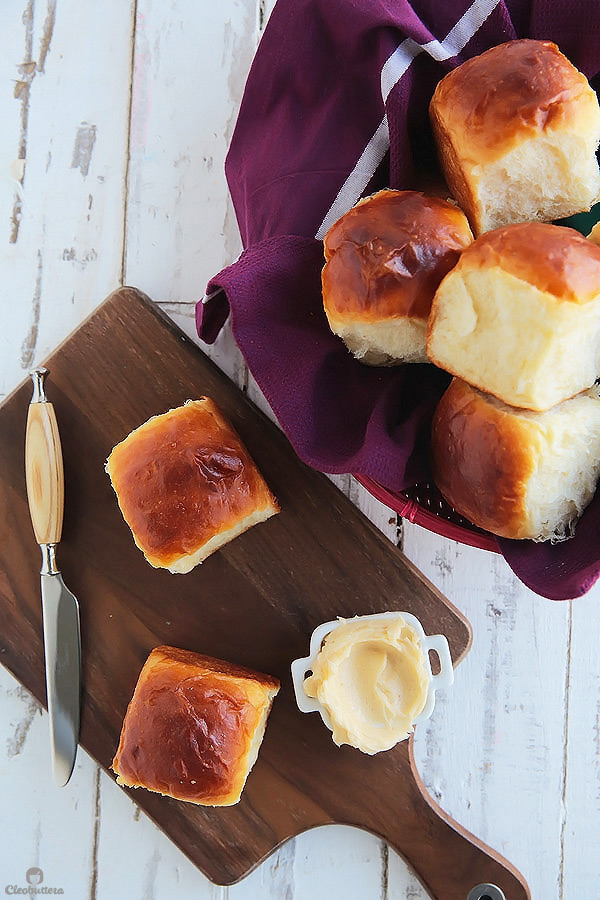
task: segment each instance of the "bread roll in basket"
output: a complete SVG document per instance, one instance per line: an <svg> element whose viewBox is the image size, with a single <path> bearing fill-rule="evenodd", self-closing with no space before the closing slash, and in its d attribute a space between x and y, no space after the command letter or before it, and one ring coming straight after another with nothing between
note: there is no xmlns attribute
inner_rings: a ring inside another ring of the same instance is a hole
<svg viewBox="0 0 600 900"><path fill-rule="evenodd" d="M552 221L589 209L600 198L600 173L596 157L600 134L600 107L595 93L588 81L552 42L526 39L504 43L468 60L447 74L438 84L430 104L430 115L442 167L452 194L467 215L476 234L508 224L533 220Z"/></svg>
<svg viewBox="0 0 600 900"><path fill-rule="evenodd" d="M435 296L428 325L427 350L430 360L438 366L513 406L542 411L592 386L600 374L600 248L570 228L539 223L525 223L494 230L479 237L465 250L456 266L442 282Z"/></svg>
<svg viewBox="0 0 600 900"><path fill-rule="evenodd" d="M480 527L505 538L559 541L571 536L577 519L593 497L600 469L600 409L599 388L595 387L542 413L513 408L455 377L443 396L433 419L431 438L431 462L436 484L452 507Z"/></svg>

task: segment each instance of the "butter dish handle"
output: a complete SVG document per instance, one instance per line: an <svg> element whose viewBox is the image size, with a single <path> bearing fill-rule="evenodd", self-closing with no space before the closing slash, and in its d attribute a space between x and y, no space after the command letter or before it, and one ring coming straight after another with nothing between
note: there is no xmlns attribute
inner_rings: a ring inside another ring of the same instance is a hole
<svg viewBox="0 0 600 900"><path fill-rule="evenodd" d="M437 654L440 664L440 671L436 674L432 676L432 688L435 690L441 690L450 687L454 681L454 671L448 641L445 635L439 634L425 636L424 649L427 654L431 649Z"/></svg>
<svg viewBox="0 0 600 900"><path fill-rule="evenodd" d="M310 642L309 656L294 660L291 665L291 673L297 705L301 712L307 713L312 712L319 712L328 728L332 727L328 713L318 700L307 695L304 689L304 684L307 674L311 670L325 637L341 623L339 619L323 623L313 631Z"/></svg>
<svg viewBox="0 0 600 900"><path fill-rule="evenodd" d="M454 672L447 638L441 634L429 635L421 634L421 645L426 658L426 665L430 680L427 698L424 708L414 721L415 725L429 718L434 710L437 690L448 688L454 682ZM440 664L440 671L434 675L431 671L431 666L429 655L431 649L437 654Z"/></svg>
<svg viewBox="0 0 600 900"><path fill-rule="evenodd" d="M305 713L314 712L321 712L322 708L318 700L312 698L307 695L304 689L304 680L313 663L313 657L309 656L301 659L296 659L291 665L291 672L296 701L300 711Z"/></svg>

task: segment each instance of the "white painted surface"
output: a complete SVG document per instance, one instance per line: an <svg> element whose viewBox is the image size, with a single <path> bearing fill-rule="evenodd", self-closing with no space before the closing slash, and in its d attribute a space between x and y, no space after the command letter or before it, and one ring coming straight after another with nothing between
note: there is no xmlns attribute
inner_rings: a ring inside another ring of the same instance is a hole
<svg viewBox="0 0 600 900"><path fill-rule="evenodd" d="M0 395L4 396L119 283L135 284L159 302L188 333L193 335L193 306L208 278L239 253L239 239L223 175L223 161L251 58L271 5L253 0L5 0L0 6L0 346ZM534 900L575 900L598 897L600 820L600 588L572 604L556 604L535 596L516 581L501 558L453 543L401 522L348 477L338 477L337 483L469 618L475 633L473 648L457 672L453 691L439 698L434 717L416 735L416 755L426 786L447 811L515 863L529 880ZM72 782L62 791L53 786L49 771L46 716L5 669L0 668L0 893L6 884L23 884L27 868L41 866L46 884L64 888L65 897L239 900L259 897L280 900L425 900L426 895L396 854L372 836L344 827L319 828L290 842L240 884L227 889L211 885L81 750ZM210 353L261 407L265 406L228 332Z"/></svg>

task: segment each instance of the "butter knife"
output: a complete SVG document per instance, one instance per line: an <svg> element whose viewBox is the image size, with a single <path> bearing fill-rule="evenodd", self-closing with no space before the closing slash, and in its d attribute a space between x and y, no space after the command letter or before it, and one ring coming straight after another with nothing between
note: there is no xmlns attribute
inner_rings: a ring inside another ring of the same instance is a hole
<svg viewBox="0 0 600 900"><path fill-rule="evenodd" d="M41 583L47 699L49 717L53 775L57 785L64 786L70 779L74 766L79 736L81 665L80 632L78 601L65 585L56 562L55 549L61 538L64 506L64 480L62 451L55 411L45 392L47 369L40 367L31 373L33 384L33 396L28 410L25 451L25 462L28 503L35 536L42 552Z"/></svg>

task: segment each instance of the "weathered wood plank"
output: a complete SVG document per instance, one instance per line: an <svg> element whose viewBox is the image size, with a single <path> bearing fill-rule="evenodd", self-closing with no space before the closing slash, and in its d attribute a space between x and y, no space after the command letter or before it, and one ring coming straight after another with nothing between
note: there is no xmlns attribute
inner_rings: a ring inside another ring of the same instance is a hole
<svg viewBox="0 0 600 900"><path fill-rule="evenodd" d="M97 846L97 898L118 898L124 895L125 890L134 889L134 896L153 899L176 897L180 900L225 900L227 889L215 886L206 878L154 824L135 802L135 793L121 791L102 771L101 775L99 802L100 824Z"/></svg>
<svg viewBox="0 0 600 900"><path fill-rule="evenodd" d="M10 292L3 309L3 334L7 340L0 382L2 396L119 283L122 265L124 188L128 113L128 90L130 62L131 3L111 2L107 4L70 0L12 0L1 9L0 54L2 69L2 147L8 171L0 182L0 268Z"/></svg>
<svg viewBox="0 0 600 900"><path fill-rule="evenodd" d="M380 871L381 858L380 849L381 842L374 837L356 829L342 826L326 826L306 832L288 844L240 883L229 888L229 900L254 900L259 897L263 900L310 900L329 897L347 900L384 900Z"/></svg>
<svg viewBox="0 0 600 900"><path fill-rule="evenodd" d="M238 229L223 172L224 162L245 81L258 40L256 0L222 4L200 4L186 0L165 4L144 0L137 5L133 87L132 92L125 273L126 282L146 291L154 300L166 303L169 314L188 331L195 302L202 297L209 278L238 257L241 247ZM208 352L239 385L245 382L245 365L227 328Z"/></svg>
<svg viewBox="0 0 600 900"><path fill-rule="evenodd" d="M599 610L600 590L596 587L587 595L572 604L570 659L567 674L568 687L566 717L565 775L561 813L561 847L563 866L560 897L565 900L582 895L582 886L586 886L590 895L598 892L600 866L598 850L600 839L600 671Z"/></svg>
<svg viewBox="0 0 600 900"><path fill-rule="evenodd" d="M85 753L79 752L71 781L66 789L59 789L53 782L50 758L48 716L31 696L4 668L0 667L0 749L0 789L3 800L0 806L0 881L3 894L7 884L27 889L26 872L33 867L41 868L44 874L44 885L63 889L66 897L89 896L94 873L94 826L97 815L96 767Z"/></svg>

